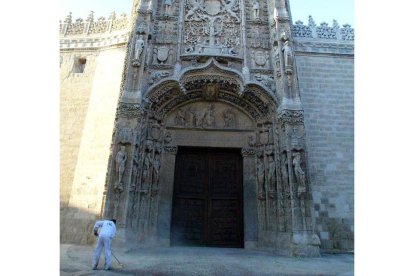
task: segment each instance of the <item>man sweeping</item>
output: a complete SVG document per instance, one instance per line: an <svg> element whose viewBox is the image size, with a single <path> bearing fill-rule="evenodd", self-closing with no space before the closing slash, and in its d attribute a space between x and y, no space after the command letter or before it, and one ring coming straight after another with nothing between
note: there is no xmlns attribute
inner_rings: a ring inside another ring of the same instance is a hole
<svg viewBox="0 0 414 276"><path fill-rule="evenodd" d="M105 270L111 270L111 244L112 240L115 235L116 231L116 222L115 218L110 220L101 220L96 222L93 229L94 231L94 235L99 237L96 246L93 256L92 266L95 271L97 268L98 264L102 250L104 247L105 257L105 267L104 265ZM97 232L100 227L99 233Z"/></svg>

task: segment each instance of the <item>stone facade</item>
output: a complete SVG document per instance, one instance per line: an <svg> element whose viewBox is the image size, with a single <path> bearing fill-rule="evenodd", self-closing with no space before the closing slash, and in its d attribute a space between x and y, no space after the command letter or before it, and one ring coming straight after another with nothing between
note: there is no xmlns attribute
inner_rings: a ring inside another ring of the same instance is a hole
<svg viewBox="0 0 414 276"><path fill-rule="evenodd" d="M335 21L331 28L326 23L316 26L311 18L307 27L300 21L292 25L288 3L284 1L208 1L135 1L130 19L125 16L94 20L92 13L86 21L67 18L61 25L61 57L62 91L61 154L62 162L61 185L61 242L86 243L91 241L91 226L97 217L114 217L118 220L119 241L129 246L170 246L177 155L183 147L204 147L237 149L242 160L243 214L243 247L271 250L288 256L318 256L321 250L353 250L353 30L346 24L341 29Z"/></svg>

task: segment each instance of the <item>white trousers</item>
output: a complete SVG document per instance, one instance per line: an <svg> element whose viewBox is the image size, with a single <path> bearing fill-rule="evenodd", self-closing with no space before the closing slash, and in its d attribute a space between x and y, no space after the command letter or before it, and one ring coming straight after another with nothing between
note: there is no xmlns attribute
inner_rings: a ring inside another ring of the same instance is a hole
<svg viewBox="0 0 414 276"><path fill-rule="evenodd" d="M95 249L93 256L92 268L96 268L98 265L99 261L102 250L104 247L105 261L105 269L109 269L111 266L111 244L112 238L105 236L99 236Z"/></svg>

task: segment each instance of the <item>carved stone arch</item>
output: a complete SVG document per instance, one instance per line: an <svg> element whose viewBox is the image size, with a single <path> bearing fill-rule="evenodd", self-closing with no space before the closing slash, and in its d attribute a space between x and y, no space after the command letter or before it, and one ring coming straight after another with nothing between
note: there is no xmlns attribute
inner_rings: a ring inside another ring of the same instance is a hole
<svg viewBox="0 0 414 276"><path fill-rule="evenodd" d="M275 96L266 88L255 82L247 82L242 74L235 69L225 67L218 63L214 58L210 58L206 63L200 66L190 67L185 69L176 77L164 79L150 87L144 95L144 101L148 102L151 110L157 114L160 118L164 117L178 106L185 104L187 102L204 100L211 101L227 102L237 107L245 112L257 122L270 121L279 104Z"/></svg>
<svg viewBox="0 0 414 276"><path fill-rule="evenodd" d="M199 66L190 67L183 70L179 76L179 80L185 90L184 92L201 88L199 87L208 83L216 83L221 85L220 89L229 90L241 94L243 90L245 83L244 77L236 70L232 68L228 68L221 65L213 58L210 58L206 63Z"/></svg>

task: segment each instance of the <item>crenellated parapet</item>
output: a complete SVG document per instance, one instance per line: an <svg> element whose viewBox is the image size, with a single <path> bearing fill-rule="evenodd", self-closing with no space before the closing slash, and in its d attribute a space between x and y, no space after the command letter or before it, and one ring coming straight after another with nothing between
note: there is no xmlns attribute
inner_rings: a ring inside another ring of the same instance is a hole
<svg viewBox="0 0 414 276"><path fill-rule="evenodd" d="M128 31L130 27L130 18L124 13L117 17L116 13L112 12L107 18L101 16L100 18L95 19L93 10L85 20L81 18L74 20L72 18L72 12L63 20L65 21L60 21L60 36L66 37L69 36L86 36L95 35L110 34L121 31Z"/></svg>
<svg viewBox="0 0 414 276"><path fill-rule="evenodd" d="M308 25L304 25L303 21L296 21L293 27L293 36L296 38L303 38L324 39L329 40L350 41L354 41L354 29L348 24L344 24L341 28L337 21L333 20L332 26L329 26L327 22L323 22L318 26L316 25L312 17L313 16L309 16Z"/></svg>

